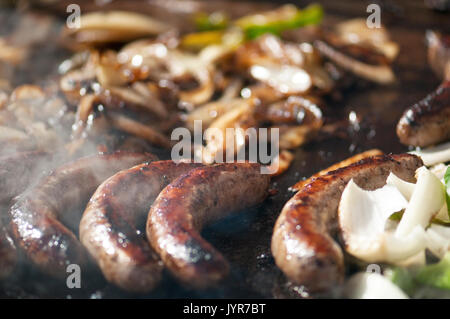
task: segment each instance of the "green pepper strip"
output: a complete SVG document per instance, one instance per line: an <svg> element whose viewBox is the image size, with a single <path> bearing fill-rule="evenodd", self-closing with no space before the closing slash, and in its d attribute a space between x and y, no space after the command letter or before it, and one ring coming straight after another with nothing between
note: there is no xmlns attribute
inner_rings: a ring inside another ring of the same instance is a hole
<svg viewBox="0 0 450 319"><path fill-rule="evenodd" d="M441 261L435 264L429 265L424 267L419 270L415 277L418 282L430 286L441 289L450 290L450 252L448 252Z"/></svg>
<svg viewBox="0 0 450 319"><path fill-rule="evenodd" d="M195 15L194 20L195 26L198 31L209 31L222 30L227 28L229 24L229 19L224 13L220 12L215 12L209 15L201 12Z"/></svg>
<svg viewBox="0 0 450 319"><path fill-rule="evenodd" d="M286 30L293 29L313 24L319 24L323 17L323 8L319 5L311 5L306 8L302 10L298 10L293 18L288 20L283 20L270 22L266 24L260 25L252 25L244 26L243 29L245 33L247 39L253 39L262 35L268 33L279 35Z"/></svg>
<svg viewBox="0 0 450 319"><path fill-rule="evenodd" d="M448 252L441 261L437 263L421 267L419 270L408 270L404 268L394 268L391 279L393 283L397 285L409 295L412 296L414 293L421 285L450 291L450 252Z"/></svg>

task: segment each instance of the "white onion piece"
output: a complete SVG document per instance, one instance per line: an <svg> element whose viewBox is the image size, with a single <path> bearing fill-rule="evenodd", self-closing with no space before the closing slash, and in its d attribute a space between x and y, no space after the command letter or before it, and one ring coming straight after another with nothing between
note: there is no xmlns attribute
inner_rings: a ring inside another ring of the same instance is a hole
<svg viewBox="0 0 450 319"><path fill-rule="evenodd" d="M335 26L336 31L342 41L349 44L357 44L362 45L369 44L385 55L390 61L394 60L398 54L399 50L398 44L390 40L389 34L384 27L369 28L364 18L357 18L355 19L347 20Z"/></svg>
<svg viewBox="0 0 450 319"><path fill-rule="evenodd" d="M390 185L396 187L404 197L409 201L411 197L414 190L415 185L416 184L407 182L401 179L391 172L388 177L386 181L387 185Z"/></svg>
<svg viewBox="0 0 450 319"><path fill-rule="evenodd" d="M418 254L426 248L426 233L423 227L419 225L412 229L412 231L408 235L400 237L393 233L389 233L385 234L385 244L384 261L391 263L395 264L399 264L412 257ZM381 258L380 261L383 261Z"/></svg>
<svg viewBox="0 0 450 319"><path fill-rule="evenodd" d="M367 191L360 188L352 179L347 185L344 190L339 205L339 222L343 231L350 231L354 234L360 236L371 236L379 233L384 232L387 219L394 213L406 208L407 202L403 196L395 187L388 185L373 191Z"/></svg>
<svg viewBox="0 0 450 319"><path fill-rule="evenodd" d="M445 202L444 204L440 211L436 214L435 218L440 220L444 222L450 222L450 218L448 210L447 205Z"/></svg>
<svg viewBox="0 0 450 319"><path fill-rule="evenodd" d="M374 273L361 272L356 274L349 279L345 286L345 290L344 291L345 297L353 299L408 299L408 296L397 286L388 279L380 274Z"/></svg>
<svg viewBox="0 0 450 319"><path fill-rule="evenodd" d="M344 189L339 205L338 212L338 217L340 228L342 232L347 251L351 254L360 259L369 262L388 262L395 263L406 259L417 254L425 248L425 232L423 228L417 227L409 236L397 237L391 232L386 231L386 222L390 215L403 209L408 205L407 201L396 187L388 185L373 191L367 191L360 188L351 180Z"/></svg>
<svg viewBox="0 0 450 319"><path fill-rule="evenodd" d="M169 60L167 65L170 74L174 77L180 77L187 74L191 75L199 82L199 87L191 90L180 92L180 100L195 105L206 103L211 98L214 93L214 85L210 70L213 66L202 61L197 55L190 54L175 50L172 50L169 55Z"/></svg>
<svg viewBox="0 0 450 319"><path fill-rule="evenodd" d="M80 30L109 30L123 33L150 34L159 34L168 30L170 26L163 22L155 19L143 14L127 11L111 11L107 12L93 12L84 14L80 18L81 25Z"/></svg>
<svg viewBox="0 0 450 319"><path fill-rule="evenodd" d="M444 163L450 161L450 141L436 146L424 149L410 152L412 154L419 155L417 156L421 157L425 165L428 166L434 165L440 163Z"/></svg>
<svg viewBox="0 0 450 319"><path fill-rule="evenodd" d="M222 44L210 45L207 46L199 52L199 58L207 65L213 64L235 50L241 44L243 40L243 36L242 32L238 29L233 29L228 31L223 35L222 39L223 43Z"/></svg>
<svg viewBox="0 0 450 319"><path fill-rule="evenodd" d="M221 58L232 51L234 49L223 45L209 45L199 52L199 59L202 61L207 65L214 63Z"/></svg>
<svg viewBox="0 0 450 319"><path fill-rule="evenodd" d="M450 251L450 227L447 227L439 225L433 224L428 228L426 232L427 238L427 248L437 257L442 259L447 252Z"/></svg>
<svg viewBox="0 0 450 319"><path fill-rule="evenodd" d="M310 75L304 70L298 67L287 65L280 66L274 65L255 65L250 68L250 73L252 77L262 82L263 82L276 89L283 94L289 94L302 93L308 90L312 85L312 80Z"/></svg>
<svg viewBox="0 0 450 319"><path fill-rule="evenodd" d="M409 203L396 230L396 235L399 237L403 237L408 235L418 224L424 228L428 225L432 217L437 213L438 213L444 204L445 200L443 185L440 180L425 167L423 166L416 171L417 182Z"/></svg>
<svg viewBox="0 0 450 319"><path fill-rule="evenodd" d="M442 163L441 163L429 168L431 169L429 170L434 174L435 174L438 179L440 179L444 184L444 176L446 171L449 166Z"/></svg>
<svg viewBox="0 0 450 319"><path fill-rule="evenodd" d="M418 267L425 266L426 264L426 256L425 249L424 249L419 252L419 253L404 260L395 263L395 265L402 267Z"/></svg>
<svg viewBox="0 0 450 319"><path fill-rule="evenodd" d="M12 128L5 126L0 126L0 141L19 141L28 139L28 135L22 131Z"/></svg>

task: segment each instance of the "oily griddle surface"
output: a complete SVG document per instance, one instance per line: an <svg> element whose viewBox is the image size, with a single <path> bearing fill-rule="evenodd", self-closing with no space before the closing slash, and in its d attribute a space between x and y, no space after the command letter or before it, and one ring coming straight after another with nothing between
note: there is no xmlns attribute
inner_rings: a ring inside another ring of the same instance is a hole
<svg viewBox="0 0 450 319"><path fill-rule="evenodd" d="M404 109L430 92L440 83L432 73L426 60L425 31L429 28L450 32L450 20L448 14L434 12L424 7L423 1L378 1L382 7L382 23L386 24L394 40L400 44L400 54L393 66L399 82L391 86L362 85L345 92L341 100L330 102L329 106L343 122L353 110L361 121L358 126L344 125L342 136L329 138L310 144L295 151L295 159L288 171L280 177L273 179L272 186L279 191L259 206L226 219L204 230L203 235L229 259L232 271L229 278L217 289L199 292L190 290L180 286L167 274L157 290L147 295L134 295L126 293L105 282L100 274L82 274L82 289L67 289L65 282L59 282L34 271L31 267L21 266L14 278L0 284L0 297L13 298L214 298L275 298L307 296L300 289L289 286L275 265L270 250L270 244L273 226L284 204L293 194L288 187L322 169L355 153L372 148L378 148L387 153L396 153L406 151L406 147L399 144L395 131L396 124ZM368 1L316 1L323 4L326 12L325 25L355 17L367 17L366 8ZM200 8L209 11L225 8L233 13L243 13L272 6L268 3L209 1L200 3ZM58 7L42 8L38 10L60 14L65 7L64 1L60 1ZM135 1L113 2L115 8L133 8ZM140 12L156 13L152 6L142 2L138 6ZM79 1L83 10L83 1Z"/></svg>

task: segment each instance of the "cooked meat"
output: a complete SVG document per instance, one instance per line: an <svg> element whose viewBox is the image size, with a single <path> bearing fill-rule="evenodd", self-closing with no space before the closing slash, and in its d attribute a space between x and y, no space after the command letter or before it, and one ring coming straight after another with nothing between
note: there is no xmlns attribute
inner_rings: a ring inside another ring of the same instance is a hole
<svg viewBox="0 0 450 319"><path fill-rule="evenodd" d="M309 178L298 182L293 186L290 189L294 191L298 191L308 184L314 179L320 176L325 175L330 172L346 166L348 166L361 160L368 157L384 154L380 150L372 149L355 155L342 161L331 166L313 175Z"/></svg>
<svg viewBox="0 0 450 319"><path fill-rule="evenodd" d="M94 259L95 259L107 280L128 291L137 292L144 292L152 290L158 283L161 278L163 264L146 239L144 230L148 212L151 205L162 189L174 179L194 168L201 166L201 164L189 163L178 163L171 161L159 161L151 163L145 163L117 173L101 184L89 202L80 223L80 240Z"/></svg>
<svg viewBox="0 0 450 319"><path fill-rule="evenodd" d="M78 228L80 218L80 214L92 194L101 182L118 171L148 160L155 160L154 156L149 154L125 153L120 152L110 155L98 155L82 158L57 168L47 176L45 176L36 184L19 197L9 211L11 222L12 234L16 243L25 253L29 260L43 272L55 277L63 278L67 275L66 266L70 264L77 264L82 268L88 265L85 251L74 233Z"/></svg>
<svg viewBox="0 0 450 319"><path fill-rule="evenodd" d="M450 79L441 84L437 89L422 100L407 109L401 118L397 126L397 134L403 144L422 147L428 146L445 141L450 139Z"/></svg>
<svg viewBox="0 0 450 319"><path fill-rule="evenodd" d="M342 283L344 279L344 261L342 249L334 239L338 232L336 218L339 201L346 184L352 179L362 188L372 190L383 186L390 172L407 181L413 181L415 170L424 164L417 156L406 154L400 155L384 155L367 158L351 165L335 170L314 179L305 186L286 203L275 225L272 240L272 251L277 265L293 283L305 286L312 291L324 291Z"/></svg>
<svg viewBox="0 0 450 319"><path fill-rule="evenodd" d="M270 175L260 174L261 165L249 163L238 163L236 164L219 164L195 169L179 177L162 191L155 201L150 211L147 223L147 236L151 244L161 257L165 265L177 279L189 286L200 289L212 286L225 278L229 270L229 266L223 255L215 249L201 237L200 232L203 226L226 216L233 212L253 206L263 201L268 193Z"/></svg>

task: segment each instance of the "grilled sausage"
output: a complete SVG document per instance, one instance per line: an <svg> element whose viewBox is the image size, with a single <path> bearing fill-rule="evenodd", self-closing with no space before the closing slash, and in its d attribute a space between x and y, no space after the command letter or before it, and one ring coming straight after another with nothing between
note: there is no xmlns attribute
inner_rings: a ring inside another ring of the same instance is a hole
<svg viewBox="0 0 450 319"><path fill-rule="evenodd" d="M172 161L159 161L151 163L145 163L120 172L114 175L101 184L89 202L80 223L80 241L97 262L107 280L128 291L137 292L146 292L152 290L160 280L163 265L160 259L150 246L145 236L145 231L141 232L145 227L148 212L152 203L161 191L165 187L175 178L202 164L186 163L176 163Z"/></svg>
<svg viewBox="0 0 450 319"><path fill-rule="evenodd" d="M290 187L290 190L295 191L299 190L309 183L314 179L318 177L326 174L331 171L350 165L359 161L365 158L378 155L382 155L384 153L377 149L372 149L355 155L331 166L311 176L310 178L297 182L294 186Z"/></svg>
<svg viewBox="0 0 450 319"><path fill-rule="evenodd" d="M294 284L304 285L311 291L324 291L343 282L344 276L344 263L343 252L334 238L338 232L337 219L337 210L340 198L347 183L352 179L361 187L368 190L372 190L383 186L390 172L394 173L401 178L408 181L413 181L415 170L423 164L420 158L409 154L402 154L398 155L382 155L368 158L318 177L305 186L286 203L275 225L272 240L272 251L277 265Z"/></svg>
<svg viewBox="0 0 450 319"><path fill-rule="evenodd" d="M185 284L194 288L202 289L212 286L224 278L229 270L229 266L223 255L202 238L199 232L202 227L231 213L257 204L263 201L268 193L270 177L260 173L260 165L249 163L238 163L236 164L219 164L195 169L179 177L161 192L150 209L147 225L147 236L152 246L161 257L165 265L175 277Z"/></svg>
<svg viewBox="0 0 450 319"><path fill-rule="evenodd" d="M25 152L20 152L0 157L0 203L4 204L8 204L13 197L21 193L41 171L42 166L46 166L51 157L48 153L40 151L29 151ZM6 225L0 220L0 280L8 277L12 272L17 262L18 257L17 250L10 235L8 234ZM1 213L7 210L2 207ZM2 220L4 216L0 216Z"/></svg>
<svg viewBox="0 0 450 319"><path fill-rule="evenodd" d="M21 193L41 171L42 167L52 158L48 153L40 151L30 151L28 152L20 152L0 157L0 203L7 203L15 196Z"/></svg>
<svg viewBox="0 0 450 319"><path fill-rule="evenodd" d="M419 102L408 108L404 113L397 125L397 134L402 144L415 146L424 147L445 141L450 139L450 80L446 80L432 93Z"/></svg>
<svg viewBox="0 0 450 319"><path fill-rule="evenodd" d="M84 207L92 194L101 182L118 171L154 158L152 154L123 153L119 152L111 155L98 155L85 157L59 167L47 176L43 177L37 184L17 198L10 210L11 229L15 242L25 253L32 263L45 273L58 278L64 278L66 274L66 268L68 264L77 264L82 268L89 265L85 251L74 233L78 229L80 217L79 213Z"/></svg>

